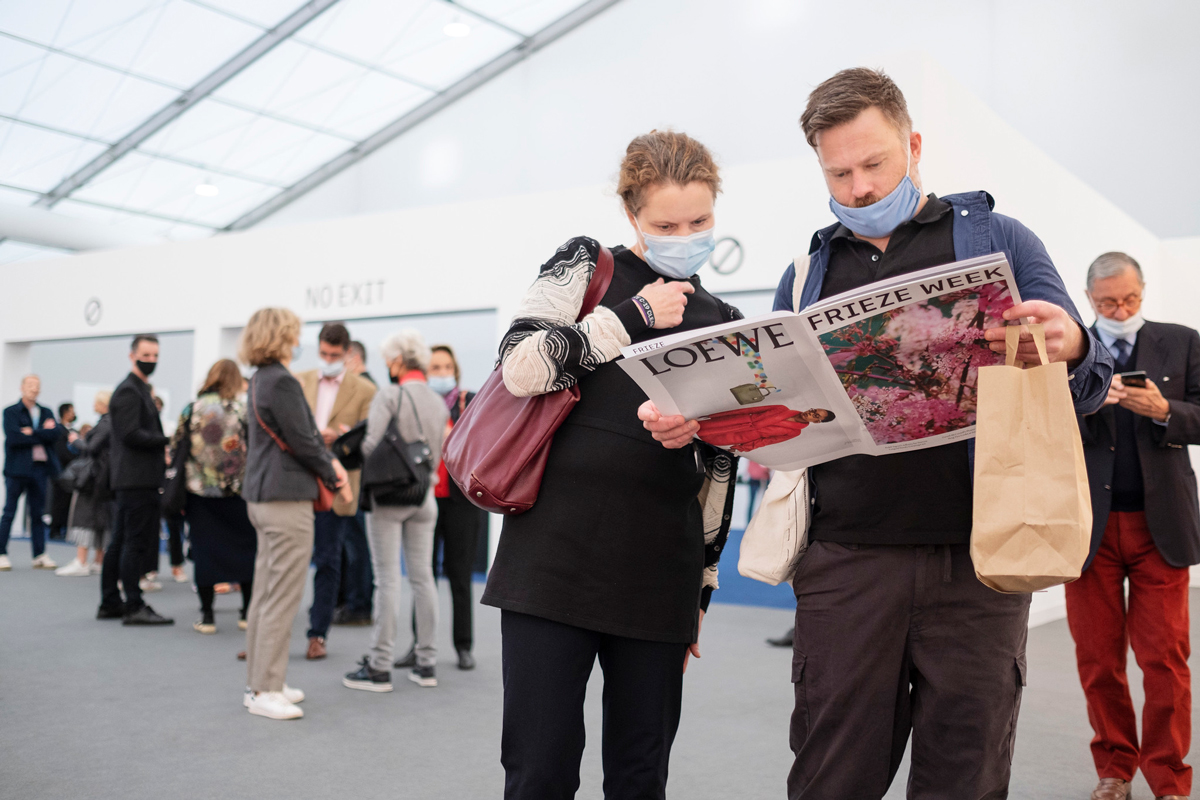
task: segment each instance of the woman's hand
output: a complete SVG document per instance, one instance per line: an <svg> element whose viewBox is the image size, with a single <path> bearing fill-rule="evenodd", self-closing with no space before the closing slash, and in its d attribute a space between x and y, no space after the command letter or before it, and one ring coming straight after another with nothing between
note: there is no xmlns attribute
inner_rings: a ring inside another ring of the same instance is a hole
<svg viewBox="0 0 1200 800"><path fill-rule="evenodd" d="M685 653L683 668L683 672L686 673L689 661L692 656L698 659L702 657L698 645L698 641L689 645L688 649ZM702 608L699 612L699 618L697 634L697 639L703 622L705 612Z"/></svg>
<svg viewBox="0 0 1200 800"><path fill-rule="evenodd" d="M639 419L643 421L644 427L652 433L653 438L663 444L667 449L678 449L684 447L691 442L700 427L700 423L694 420L689 421L681 415L667 416L662 415L653 402L648 400L639 407L638 414Z"/></svg>
<svg viewBox="0 0 1200 800"><path fill-rule="evenodd" d="M345 503L351 503L353 500L353 493L348 478L347 472L338 459L333 459L331 463L334 469L336 477L337 496Z"/></svg>
<svg viewBox="0 0 1200 800"><path fill-rule="evenodd" d="M661 278L643 288L637 293L650 304L654 317L653 328L658 329L674 328L682 323L684 310L687 304L687 295L695 292L694 286L689 282L683 281L666 282Z"/></svg>

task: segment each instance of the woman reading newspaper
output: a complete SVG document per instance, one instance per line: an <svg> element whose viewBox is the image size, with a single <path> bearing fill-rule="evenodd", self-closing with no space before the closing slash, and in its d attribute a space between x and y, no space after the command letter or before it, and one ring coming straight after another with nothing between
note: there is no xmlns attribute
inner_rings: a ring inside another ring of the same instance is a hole
<svg viewBox="0 0 1200 800"><path fill-rule="evenodd" d="M721 182L708 149L684 134L655 131L631 141L621 166L618 191L637 243L613 249L613 280L595 311L575 323L601 250L598 241L580 236L566 243L542 266L500 347L505 384L515 395L532 396L578 385L582 398L555 436L536 505L521 515L507 517L482 603L502 608L504 703L502 750L508 800L574 796L584 744L583 702L589 676L598 657L605 679L603 749L605 795L626 797L663 796L670 750L680 718L683 675L689 655L697 655L700 623L716 580L716 563L728 532L736 458L701 443L675 451L660 447L636 416L645 395L615 362L623 345L742 318L738 311L706 292L695 275L714 247L714 201Z"/></svg>

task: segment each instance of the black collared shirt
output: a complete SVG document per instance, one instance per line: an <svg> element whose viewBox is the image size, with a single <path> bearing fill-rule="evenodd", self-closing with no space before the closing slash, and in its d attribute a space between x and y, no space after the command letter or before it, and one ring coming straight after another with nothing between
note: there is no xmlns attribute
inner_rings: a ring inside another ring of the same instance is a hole
<svg viewBox="0 0 1200 800"><path fill-rule="evenodd" d="M966 441L921 450L880 456L852 455L810 469L815 502L810 538L852 544L956 544L969 542L972 518L972 486ZM843 225L831 236L829 264L820 294L822 299L889 277L954 262L952 207L931 194L918 215L894 231L884 252L857 237Z"/></svg>

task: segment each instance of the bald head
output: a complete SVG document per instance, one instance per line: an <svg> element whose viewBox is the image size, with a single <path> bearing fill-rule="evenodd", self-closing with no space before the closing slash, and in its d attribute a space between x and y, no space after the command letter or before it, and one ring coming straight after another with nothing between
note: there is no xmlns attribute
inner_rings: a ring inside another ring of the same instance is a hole
<svg viewBox="0 0 1200 800"><path fill-rule="evenodd" d="M23 377L20 385L21 399L24 404L29 408L33 408L36 404L37 399L40 393L40 378L34 374L30 374Z"/></svg>

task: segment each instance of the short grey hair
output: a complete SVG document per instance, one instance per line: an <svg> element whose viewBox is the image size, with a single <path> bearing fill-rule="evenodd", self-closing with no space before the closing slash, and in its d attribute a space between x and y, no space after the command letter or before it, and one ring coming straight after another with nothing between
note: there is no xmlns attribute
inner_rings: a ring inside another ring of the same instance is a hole
<svg viewBox="0 0 1200 800"><path fill-rule="evenodd" d="M1086 276L1086 288L1090 293L1096 281L1120 275L1130 268L1136 272L1139 283L1144 286L1145 282L1142 270L1138 262L1126 253L1115 251L1104 253L1095 259L1089 267Z"/></svg>
<svg viewBox="0 0 1200 800"><path fill-rule="evenodd" d="M422 372L428 372L431 356L431 352L421 333L414 329L404 329L390 335L381 342L380 347L381 356L389 365L398 358L402 358L406 369L416 369Z"/></svg>

